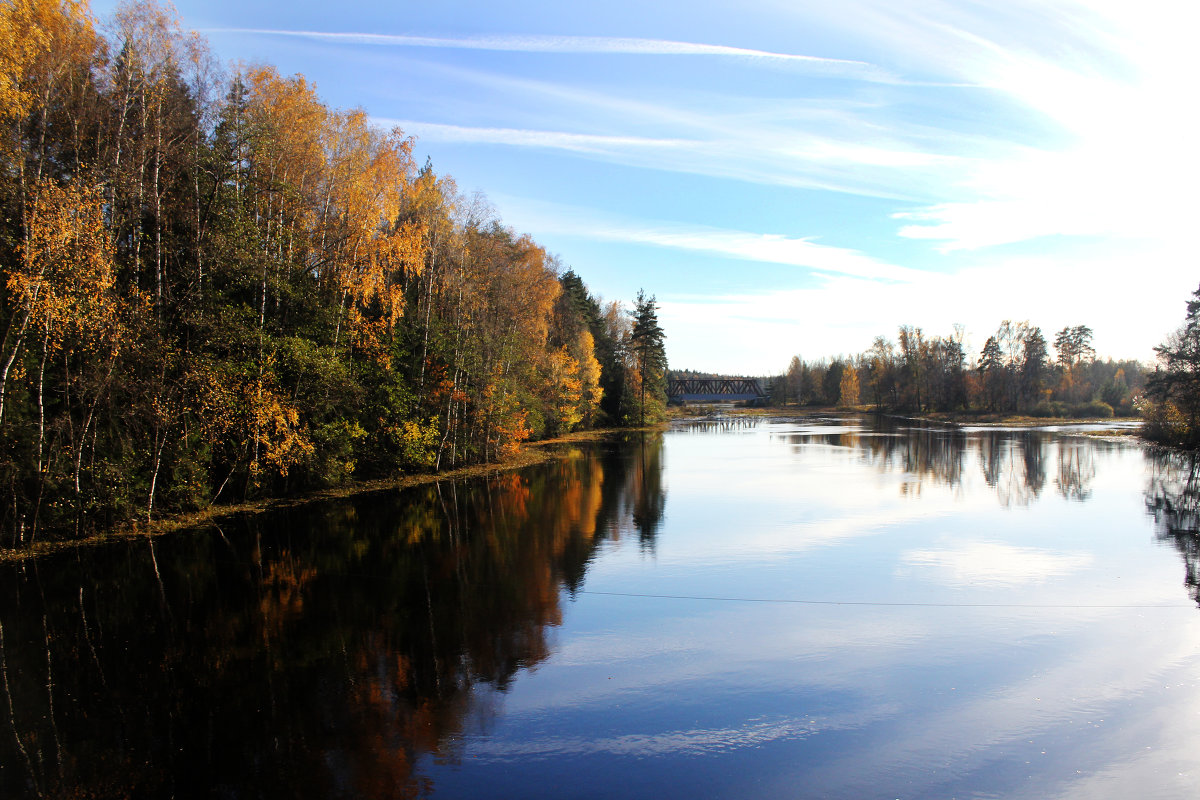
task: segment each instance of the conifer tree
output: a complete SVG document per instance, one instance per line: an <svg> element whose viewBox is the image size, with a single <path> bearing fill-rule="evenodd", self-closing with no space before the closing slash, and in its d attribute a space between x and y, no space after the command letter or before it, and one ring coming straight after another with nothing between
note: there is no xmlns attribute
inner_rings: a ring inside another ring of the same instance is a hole
<svg viewBox="0 0 1200 800"><path fill-rule="evenodd" d="M1148 417L1147 433L1152 437L1176 444L1195 445L1200 439L1200 287L1187 303L1187 313L1183 325L1155 350L1160 364L1147 380L1147 395L1154 405Z"/></svg>
<svg viewBox="0 0 1200 800"><path fill-rule="evenodd" d="M652 419L662 413L659 409L665 410L667 359L665 351L665 334L658 323L656 298L652 295L648 299L643 291L639 290L634 309L631 313L633 324L630 340L639 382L639 423L645 425L647 394L655 405Z"/></svg>

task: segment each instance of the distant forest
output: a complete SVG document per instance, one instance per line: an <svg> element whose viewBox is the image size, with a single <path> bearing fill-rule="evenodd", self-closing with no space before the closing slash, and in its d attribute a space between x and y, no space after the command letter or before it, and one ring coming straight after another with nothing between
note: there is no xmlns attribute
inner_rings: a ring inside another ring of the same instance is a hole
<svg viewBox="0 0 1200 800"><path fill-rule="evenodd" d="M528 237L503 226L482 197L461 195L451 178L414 163L411 138L372 127L365 111L330 109L302 76L283 76L267 64L220 69L203 41L154 3L136 2L120 8L102 33L83 0L8 0L0 5L0 271L0 544L20 545L42 535L77 534L125 520L251 497L297 492L356 479L505 459L524 441L591 425L660 419L664 408L665 351L654 298L641 295L630 312L592 296L582 280Z"/></svg>
<svg viewBox="0 0 1200 800"><path fill-rule="evenodd" d="M901 326L895 343L880 335L868 351L855 356L809 361L794 356L786 372L772 383L772 400L777 403L854 406L870 405L878 409L916 413L965 411L1028 415L1036 417L1098 417L1127 416L1136 413L1136 402L1146 387L1145 367L1137 361L1098 360L1092 344L1093 331L1085 325L1064 328L1054 335L1053 354L1040 328L1025 322L1004 321L987 340L974 364L967 361L962 328L946 336L927 336L919 327Z"/></svg>

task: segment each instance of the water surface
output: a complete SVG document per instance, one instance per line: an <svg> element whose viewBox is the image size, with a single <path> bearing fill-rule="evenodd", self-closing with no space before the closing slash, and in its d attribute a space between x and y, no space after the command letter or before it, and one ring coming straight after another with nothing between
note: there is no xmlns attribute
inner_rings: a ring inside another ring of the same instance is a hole
<svg viewBox="0 0 1200 800"><path fill-rule="evenodd" d="M1190 460L1063 431L950 431L835 419L698 423L574 450L563 461L487 478L293 508L155 540L91 548L0 569L0 796L355 797L845 797L1194 797L1200 785L1200 631L1196 465Z"/></svg>

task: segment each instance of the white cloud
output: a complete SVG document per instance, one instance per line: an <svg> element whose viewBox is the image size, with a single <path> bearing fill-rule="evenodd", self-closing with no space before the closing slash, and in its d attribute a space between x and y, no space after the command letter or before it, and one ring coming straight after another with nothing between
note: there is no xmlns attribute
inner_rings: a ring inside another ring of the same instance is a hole
<svg viewBox="0 0 1200 800"><path fill-rule="evenodd" d="M1105 256L1079 258L1017 258L999 259L944 275L930 274L919 281L890 283L832 274L813 287L749 290L744 293L700 296L693 292L659 293L661 323L667 332L668 355L673 365L743 374L778 374L794 354L809 358L864 352L879 335L893 339L900 324L918 325L931 335L949 335L955 323L966 325L969 346L976 351L1003 319L1028 319L1048 336L1067 325L1087 324L1096 331L1096 347L1101 356L1150 360L1155 346L1183 319L1183 301L1197 284L1192 265L1152 250L1144 253L1117 250ZM1154 280L1140 280L1148 266L1157 272Z"/></svg>
<svg viewBox="0 0 1200 800"><path fill-rule="evenodd" d="M1057 2L1015 3L1002 14L988 7L954 7L935 2L912 8L866 2L861 9L870 21L865 36L876 36L908 62L919 63L943 76L990 88L1009 110L997 112L994 139L1017 142L1014 124L1042 124L1041 133L1008 151L997 149L972 163L957 184L945 186L946 200L895 216L910 222L899 229L900 236L942 242L941 250L974 249L1054 235L1115 237L1181 242L1200 210L1200 202L1192 188L1200 178L1200 159L1192 140L1200 117L1191 101L1196 63L1191 38L1198 15L1191 7L1154 2L1143 4Z"/></svg>

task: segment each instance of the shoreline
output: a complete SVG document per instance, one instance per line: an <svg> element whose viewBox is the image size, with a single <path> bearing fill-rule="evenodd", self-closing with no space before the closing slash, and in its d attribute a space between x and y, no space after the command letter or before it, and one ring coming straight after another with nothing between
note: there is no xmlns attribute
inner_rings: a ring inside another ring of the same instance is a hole
<svg viewBox="0 0 1200 800"><path fill-rule="evenodd" d="M994 413L969 414L950 412L934 412L918 415L879 411L866 406L845 407L831 406L782 407L776 406L764 406L723 409L724 413L734 416L774 417L783 419L843 415L870 415L905 421L939 425L949 428L1036 428L1079 425L1124 425L1143 422L1140 417L1091 417L1085 418L1063 417L1033 417L1026 415L1005 415ZM1117 427L1114 431L1128 430L1133 434L1134 428ZM680 419L692 416L680 415Z"/></svg>
<svg viewBox="0 0 1200 800"><path fill-rule="evenodd" d="M356 481L291 497L272 497L228 505L209 506L205 509L147 520L133 520L106 531L75 539L37 541L23 548L0 547L0 563L25 561L75 548L96 546L117 541L156 537L183 531L238 514L257 514L327 500L342 499L375 492L406 489L436 483L498 474L549 462L565 457L565 452L556 452L556 448L576 442L596 442L620 434L665 430L677 422L704 419L704 415L673 408L663 423L648 426L593 429L524 444L516 456L502 463L477 464L435 473L415 473L392 477ZM1027 429L1082 425L1104 425L1118 421L1111 418L1034 418L1026 416L1003 416L999 414L918 416L879 412L866 407L844 408L832 406L808 407L747 407L723 409L722 413L735 417L790 419L858 415L875 415L906 422L940 426L950 430L966 428ZM1140 438L1136 428L1122 427L1063 433L1099 438L1135 439L1144 446L1159 446Z"/></svg>
<svg viewBox="0 0 1200 800"><path fill-rule="evenodd" d="M241 514L259 514L278 509L300 506L319 501L342 499L375 492L406 489L441 482L499 474L561 459L567 454L554 451L560 446L578 442L593 442L624 433L664 430L668 423L650 426L593 429L524 444L516 456L502 463L477 464L440 472L407 474L396 477L354 481L335 487L313 491L292 497L272 497L228 505L209 506L205 509L148 520L136 520L124 523L112 529L76 539L38 541L19 549L0 547L0 564L30 560L79 547L90 547L126 540L157 537L199 527L226 517Z"/></svg>
<svg viewBox="0 0 1200 800"><path fill-rule="evenodd" d="M1030 417L1025 415L1004 415L989 413L976 415L935 412L931 415L910 415L877 411L868 407L813 406L809 407L738 407L720 410L728 417L787 420L797 420L822 417L877 416L901 422L941 428L950 431L992 431L1049 430L1060 434L1113 441L1135 442L1142 447L1167 447L1140 437L1142 419L1137 417L1103 418ZM706 415L675 412L672 421L702 420Z"/></svg>

